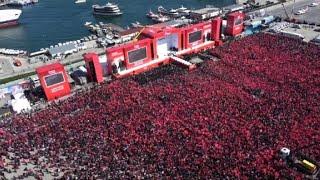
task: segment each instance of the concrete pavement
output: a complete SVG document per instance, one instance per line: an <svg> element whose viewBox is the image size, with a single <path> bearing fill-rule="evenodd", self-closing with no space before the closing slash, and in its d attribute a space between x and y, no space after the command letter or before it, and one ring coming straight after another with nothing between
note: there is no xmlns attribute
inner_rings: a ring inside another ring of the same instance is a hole
<svg viewBox="0 0 320 180"><path fill-rule="evenodd" d="M320 24L320 5L316 7L308 7L308 12L302 15L295 15L294 13L298 11L300 9L304 8L308 6L313 2L316 2L313 0L295 0L295 3L292 1L284 3L286 11L287 11L288 15L295 19L302 21L306 21L310 23L313 23ZM272 7L265 8L265 12L272 15L278 16L284 18L286 18L286 13L281 4L277 4L279 5L271 6Z"/></svg>

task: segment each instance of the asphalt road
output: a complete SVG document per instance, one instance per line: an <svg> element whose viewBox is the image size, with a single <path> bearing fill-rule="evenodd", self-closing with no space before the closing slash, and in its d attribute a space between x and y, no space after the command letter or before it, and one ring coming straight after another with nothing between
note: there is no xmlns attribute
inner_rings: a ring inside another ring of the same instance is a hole
<svg viewBox="0 0 320 180"><path fill-rule="evenodd" d="M294 4L293 1L286 3L285 2L285 7L289 15L290 16L301 21L306 21L310 23L313 23L320 24L320 5L316 7L308 7L308 12L302 15L295 15L294 13L298 11L298 10L306 7L312 3L312 2L316 2L316 1L320 3L320 0L296 0L296 1ZM286 18L285 10L283 9L282 5L275 5L277 6L270 7L266 9L266 12L270 14Z"/></svg>
<svg viewBox="0 0 320 180"><path fill-rule="evenodd" d="M9 63L13 63L13 58L12 58L8 56L4 56L0 55L1 72L1 76L3 74L9 74L13 73L13 69L12 66L14 66Z"/></svg>

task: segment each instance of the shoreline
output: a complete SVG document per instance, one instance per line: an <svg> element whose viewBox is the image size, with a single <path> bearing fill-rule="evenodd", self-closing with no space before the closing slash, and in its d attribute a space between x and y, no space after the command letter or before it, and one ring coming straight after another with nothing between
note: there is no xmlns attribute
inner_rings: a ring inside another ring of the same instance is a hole
<svg viewBox="0 0 320 180"><path fill-rule="evenodd" d="M16 67L13 65L13 61L15 58L14 56L2 55L0 55L0 70L1 75L0 84L0 88L2 88L10 86L18 83L22 81L26 78L27 78L30 73L34 73L36 68L43 65L52 63L58 61L62 62L62 64L67 65L67 69L68 65L72 67L72 64L79 62L83 59L82 54L89 52L96 52L100 55L105 53L105 48L99 48L97 47L97 43L93 40L87 43L91 43L93 47L85 50L80 50L79 52L75 53L72 54L64 59L61 60L57 60L60 58L50 60L45 62L41 62L41 61L34 64L30 64L28 61L30 57L25 57L20 60L24 62L21 67ZM280 8L281 10L281 3L278 3L262 8L266 10L266 12L272 11ZM294 2L291 0L284 3L287 7L287 5L290 5ZM259 9L253 9L248 12L255 12L260 10L261 8L257 8ZM306 2L306 0L296 0L296 3L302 2ZM1 73L1 69L3 69L7 71L8 72ZM6 59L7 62L3 62L4 60L2 59ZM18 78L21 77L22 75L22 78ZM281 13L284 14L284 12Z"/></svg>

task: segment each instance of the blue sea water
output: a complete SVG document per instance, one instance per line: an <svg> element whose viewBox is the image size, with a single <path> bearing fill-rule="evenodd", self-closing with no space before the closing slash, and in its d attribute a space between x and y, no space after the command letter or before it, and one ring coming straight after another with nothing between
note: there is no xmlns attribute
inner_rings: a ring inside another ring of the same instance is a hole
<svg viewBox="0 0 320 180"><path fill-rule="evenodd" d="M0 29L0 48L4 48L21 49L31 51L35 51L41 48L56 44L62 42L79 39L90 34L87 29L83 26L85 22L90 21L95 22L114 23L123 27L125 27L136 21L147 24L152 22L144 15L150 10L156 11L157 7L161 5L167 9L180 7L182 5L191 9L195 9L211 5L218 7L229 5L234 3L234 0L116 0L110 1L117 3L124 14L122 16L110 18L101 18L93 16L91 6L94 4L105 4L106 0L87 0L87 2L83 4L75 4L73 0L39 0L39 3L33 6L26 7L22 8L23 12L19 21L21 23L17 26L5 29Z"/></svg>

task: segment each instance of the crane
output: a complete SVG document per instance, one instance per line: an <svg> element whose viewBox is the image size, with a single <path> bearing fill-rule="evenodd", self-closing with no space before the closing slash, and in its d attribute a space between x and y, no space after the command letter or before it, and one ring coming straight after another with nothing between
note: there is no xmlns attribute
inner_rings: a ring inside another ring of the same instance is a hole
<svg viewBox="0 0 320 180"><path fill-rule="evenodd" d="M149 27L152 27L152 25L143 25L145 26L141 25L142 28L138 33L132 40L134 42L135 42L139 39L138 38L141 34L141 32L142 34L144 30Z"/></svg>
<svg viewBox="0 0 320 180"><path fill-rule="evenodd" d="M147 26L143 26L143 27L133 39L132 41L135 42L139 39L138 38L145 29Z"/></svg>

